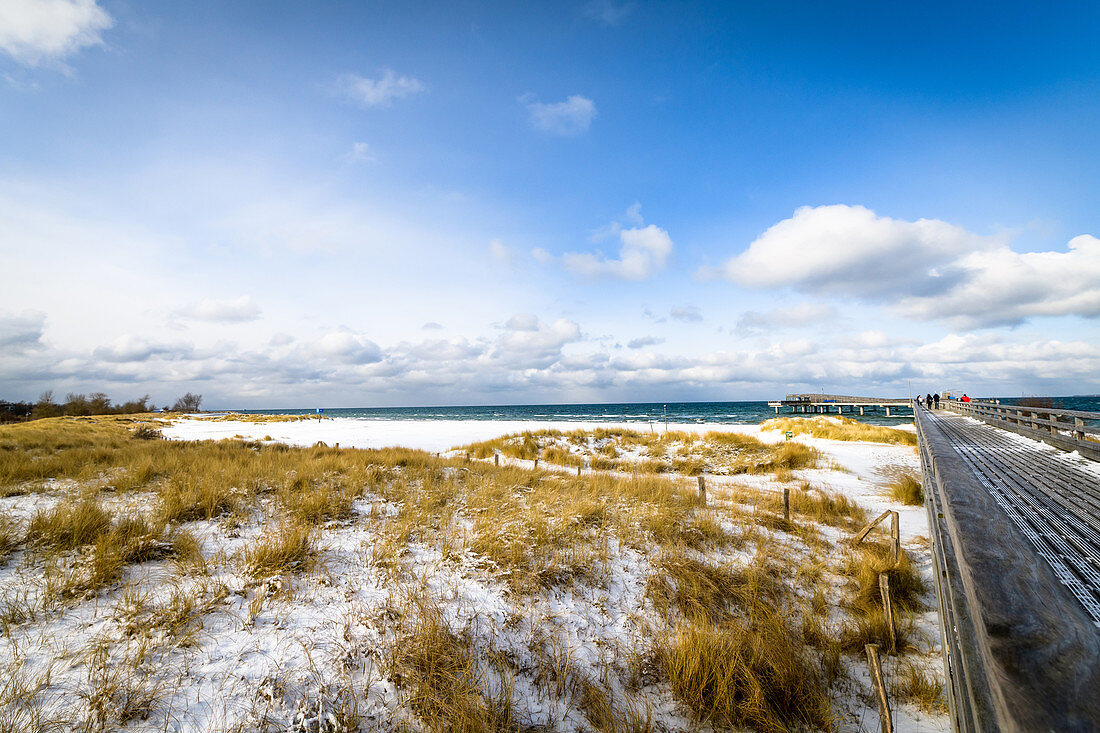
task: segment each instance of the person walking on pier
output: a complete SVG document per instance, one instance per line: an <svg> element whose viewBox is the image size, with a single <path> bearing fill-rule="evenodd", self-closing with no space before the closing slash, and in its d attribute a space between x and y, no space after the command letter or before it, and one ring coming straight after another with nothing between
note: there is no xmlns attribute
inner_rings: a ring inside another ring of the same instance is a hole
<svg viewBox="0 0 1100 733"><path fill-rule="evenodd" d="M927 409L932 409L933 403L933 398L930 392L926 396L925 405Z"/></svg>
<svg viewBox="0 0 1100 733"><path fill-rule="evenodd" d="M940 397L939 393L937 393L933 395L933 400L935 408L935 409L939 409Z"/></svg>

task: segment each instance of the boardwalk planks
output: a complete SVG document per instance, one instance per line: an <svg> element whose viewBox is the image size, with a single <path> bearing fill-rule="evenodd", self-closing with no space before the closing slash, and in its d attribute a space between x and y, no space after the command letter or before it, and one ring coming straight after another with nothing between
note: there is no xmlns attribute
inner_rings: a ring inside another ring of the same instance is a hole
<svg viewBox="0 0 1100 733"><path fill-rule="evenodd" d="M951 701L959 730L1048 731L1092 731L1100 726L1100 631L1083 605L1056 575L1051 564L1039 557L1035 546L995 499L998 478L993 457L983 457L972 438L958 432L952 422L959 418L937 418L920 409L917 418L921 439L922 462L932 480L928 504L937 563L937 577L952 686ZM1018 467L1011 472L1018 484L1030 487L1040 484Z"/></svg>

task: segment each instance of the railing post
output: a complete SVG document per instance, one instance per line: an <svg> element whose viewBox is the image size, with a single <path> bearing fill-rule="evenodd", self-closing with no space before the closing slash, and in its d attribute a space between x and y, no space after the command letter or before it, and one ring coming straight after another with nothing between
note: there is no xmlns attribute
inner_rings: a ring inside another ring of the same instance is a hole
<svg viewBox="0 0 1100 733"><path fill-rule="evenodd" d="M1075 442L1084 442L1085 438L1085 434L1083 430L1084 426L1084 419L1075 416L1074 421L1074 429L1073 433Z"/></svg>

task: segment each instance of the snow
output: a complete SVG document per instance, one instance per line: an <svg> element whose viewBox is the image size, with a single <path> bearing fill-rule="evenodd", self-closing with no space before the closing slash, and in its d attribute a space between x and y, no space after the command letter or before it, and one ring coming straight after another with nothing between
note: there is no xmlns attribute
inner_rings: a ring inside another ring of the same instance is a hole
<svg viewBox="0 0 1100 733"><path fill-rule="evenodd" d="M200 597L220 588L225 599L198 620L202 628L185 644L167 644L153 662L166 692L160 713L128 724L126 730L203 731L241 725L247 731L266 721L280 721L292 730L318 730L319 721L331 718L342 690L354 688L359 694L359 713L367 727L393 723L405 717L397 691L381 670L377 653L393 636L386 616L407 603L408 579L415 579L452 629L469 633L479 648L505 654L522 670L538 666L534 640L560 645L578 672L607 685L613 698L621 699L618 676L601 673L624 666L623 655L661 623L642 601L653 564L645 554L611 540L603 571L592 584L553 588L524 599L522 606L483 559L468 551L444 557L437 548L411 543L402 559L402 584L387 569L375 565L371 550L377 526L369 517L396 515L398 508L370 495L356 502L356 520L328 525L323 534L324 566L292 588L247 577L232 560L264 529L258 522L231 530L215 521L192 523L186 527L202 537L211 575L173 578L166 563L149 563L127 572L152 606L167 604L175 593ZM241 437L309 447L317 442L357 448L400 446L438 452L524 430L619 428L646 430L636 423L470 421L383 421L346 418L262 423L185 418L164 427L162 433L178 441ZM97 639L115 639L115 656L133 651L125 633L124 599L117 592L70 607L40 623L19 625L0 639L0 670L16 665L25 678L49 673L51 689L74 697L88 688L89 672L83 651ZM926 575L930 569L924 508L902 507L883 496L881 487L892 470L919 470L915 451L908 447L797 437L820 450L839 467L798 471L796 477L857 500L875 514L887 508L900 511L902 540ZM515 674L513 699L524 723L549 730L576 730L590 727L574 704L533 683L527 674ZM654 690L645 696L656 729L696 730L666 691ZM839 729L875 731L878 723L864 674ZM21 518L63 499L70 487L56 485L44 493L0 498L0 510ZM904 705L895 710L895 731L947 731L946 715L926 715ZM18 587L34 587L39 578L26 578L18 556L0 567L0 593L5 599ZM696 432L735 431L778 442L783 436L752 425L670 424L669 429ZM942 677L934 612L919 618L919 627L932 642L917 662ZM713 477L716 482L780 489L768 476ZM124 499L131 506L150 508L152 496L134 493ZM744 561L743 551L730 551L718 560ZM459 513L454 522L469 531L470 521ZM841 539L833 528L822 528L832 542ZM853 664L853 674L859 681L861 665Z"/></svg>

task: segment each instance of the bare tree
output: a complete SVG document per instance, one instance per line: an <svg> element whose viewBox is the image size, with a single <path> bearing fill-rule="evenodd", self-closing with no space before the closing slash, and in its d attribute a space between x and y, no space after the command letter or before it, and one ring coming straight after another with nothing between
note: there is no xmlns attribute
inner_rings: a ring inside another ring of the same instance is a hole
<svg viewBox="0 0 1100 733"><path fill-rule="evenodd" d="M177 400L172 409L173 411L184 412L198 412L202 401L202 395L200 395L188 392L182 397Z"/></svg>

